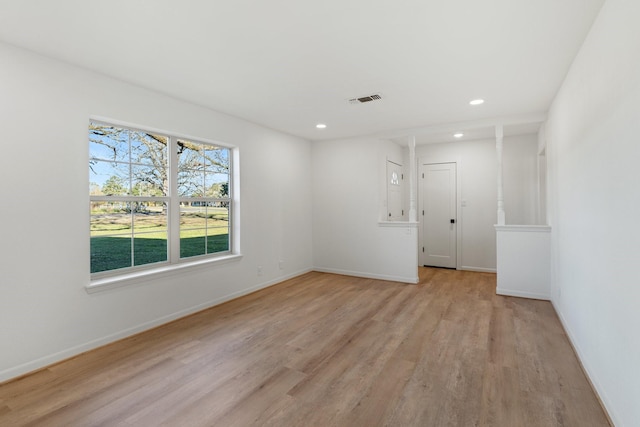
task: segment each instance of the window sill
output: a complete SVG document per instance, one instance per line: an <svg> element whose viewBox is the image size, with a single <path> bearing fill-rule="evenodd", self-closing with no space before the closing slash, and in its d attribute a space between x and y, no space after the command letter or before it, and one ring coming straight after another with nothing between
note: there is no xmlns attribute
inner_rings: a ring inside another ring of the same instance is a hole
<svg viewBox="0 0 640 427"><path fill-rule="evenodd" d="M223 256L201 260L185 262L131 273L91 280L89 284L84 287L89 294L127 286L177 274L186 270L191 270L230 262L239 260L244 256L241 254L231 254Z"/></svg>

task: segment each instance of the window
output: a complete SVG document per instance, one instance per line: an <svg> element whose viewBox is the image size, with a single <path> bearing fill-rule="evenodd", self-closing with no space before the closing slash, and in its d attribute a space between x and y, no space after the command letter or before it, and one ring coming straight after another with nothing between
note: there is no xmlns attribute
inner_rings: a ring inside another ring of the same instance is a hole
<svg viewBox="0 0 640 427"><path fill-rule="evenodd" d="M229 150L206 144L177 139L178 175L178 189L180 208L180 258L229 251L229 210L230 206L229 191Z"/></svg>
<svg viewBox="0 0 640 427"><path fill-rule="evenodd" d="M177 263L182 260L231 253L231 168L233 152L230 148L199 141L153 132L92 121L89 126L90 224L91 253L90 270L92 274L105 274L116 271L121 272L163 264Z"/></svg>

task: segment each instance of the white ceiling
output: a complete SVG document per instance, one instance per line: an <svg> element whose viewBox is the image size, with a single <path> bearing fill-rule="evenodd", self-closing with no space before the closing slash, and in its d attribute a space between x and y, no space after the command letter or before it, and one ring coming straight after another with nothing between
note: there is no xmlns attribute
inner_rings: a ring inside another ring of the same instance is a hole
<svg viewBox="0 0 640 427"><path fill-rule="evenodd" d="M320 1L290 0L251 1L247 0L0 0L0 40L288 133L312 140L329 139L371 134L397 136L414 129L446 129L450 123L476 122L501 117L545 113L604 0L324 0ZM376 92L383 94L383 101L351 106L346 100ZM487 101L483 106L469 107L469 100L480 97ZM319 121L328 124L324 131L314 128Z"/></svg>

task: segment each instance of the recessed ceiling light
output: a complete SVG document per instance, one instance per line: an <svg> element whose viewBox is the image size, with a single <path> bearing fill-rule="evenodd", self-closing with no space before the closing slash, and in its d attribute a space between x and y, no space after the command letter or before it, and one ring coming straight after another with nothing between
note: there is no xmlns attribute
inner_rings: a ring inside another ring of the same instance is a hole
<svg viewBox="0 0 640 427"><path fill-rule="evenodd" d="M482 99L475 99L469 102L470 105L480 105L484 103L484 100Z"/></svg>
<svg viewBox="0 0 640 427"><path fill-rule="evenodd" d="M316 126L316 128L320 129L324 129L328 126L327 125L322 123L318 123Z"/></svg>
<svg viewBox="0 0 640 427"><path fill-rule="evenodd" d="M455 133L453 136L456 138L460 138L464 136L464 134L462 133Z"/></svg>

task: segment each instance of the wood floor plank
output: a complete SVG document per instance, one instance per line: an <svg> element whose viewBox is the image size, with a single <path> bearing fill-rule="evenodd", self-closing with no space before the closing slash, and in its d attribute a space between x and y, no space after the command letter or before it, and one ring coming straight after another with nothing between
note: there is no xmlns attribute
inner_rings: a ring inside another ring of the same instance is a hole
<svg viewBox="0 0 640 427"><path fill-rule="evenodd" d="M0 417L4 416L2 415L8 415L11 410L8 406L3 403L5 402L0 401Z"/></svg>
<svg viewBox="0 0 640 427"><path fill-rule="evenodd" d="M305 421L312 425L334 425L351 412L370 388L372 383L379 375L399 344L399 337L388 333L387 323L370 320L357 335L334 352L331 358L326 360L316 370L290 391L291 395L296 398L300 406L296 408L294 413L285 414L288 420L294 420L294 425L303 425Z"/></svg>
<svg viewBox="0 0 640 427"><path fill-rule="evenodd" d="M493 308L490 321L489 356L489 362L499 366L516 367L518 363L517 356L517 338L515 333L515 329L513 311L509 309Z"/></svg>
<svg viewBox="0 0 640 427"><path fill-rule="evenodd" d="M166 359L145 371L133 375L125 381L118 382L74 400L70 403L48 412L30 421L27 425L67 426L76 424L81 425L101 425L110 423L115 419L114 415L133 410L137 407L147 406L148 402L161 396L173 388L176 382L186 375L179 369L184 366L171 359ZM34 415L33 411L30 415Z"/></svg>
<svg viewBox="0 0 640 427"><path fill-rule="evenodd" d="M416 362L420 359L426 348L432 346L430 339L451 303L451 301L439 299L429 302L421 313L413 328L409 332L402 342L397 351L397 357L412 362Z"/></svg>
<svg viewBox="0 0 640 427"><path fill-rule="evenodd" d="M337 351L349 342L360 330L366 324L373 318L380 308L384 306L393 289L389 288L380 290L370 289L363 290L360 294L361 298L350 299L337 310L321 319L310 328L303 329L298 337L286 344L302 349L301 356L290 367L311 374Z"/></svg>
<svg viewBox="0 0 640 427"><path fill-rule="evenodd" d="M491 362L486 365L483 380L483 387L481 397L482 406L478 425L483 426L510 426L527 425L524 420L528 417L521 408L528 403L519 389L518 374L517 369L509 366L499 365Z"/></svg>
<svg viewBox="0 0 640 427"><path fill-rule="evenodd" d="M388 299L383 307L373 316L373 320L387 322L391 322L398 319L399 316L406 312L409 305L416 303L416 297L418 292L416 287L410 287L408 286L401 289ZM424 298L425 302L428 302L428 299Z"/></svg>
<svg viewBox="0 0 640 427"><path fill-rule="evenodd" d="M550 303L495 295L495 274L428 268L419 268L420 284L413 285L313 272L92 351L11 382L0 384L0 426L21 426L279 426L607 426L607 418L580 367L566 335Z"/></svg>
<svg viewBox="0 0 640 427"><path fill-rule="evenodd" d="M285 367L280 370L254 390L243 399L238 401L231 409L220 418L214 421L218 425L229 427L240 427L256 425L260 425L262 421L272 416L273 406L283 399L288 397L288 393L292 388L307 376L302 373ZM173 425L168 422L167 425Z"/></svg>
<svg viewBox="0 0 640 427"><path fill-rule="evenodd" d="M415 363L401 359L391 358L387 362L384 368L377 376L375 380L369 387L367 391L357 403L349 412L345 419L343 425L348 426L375 426L382 425L383 421L395 405L402 391L411 377L415 368Z"/></svg>

